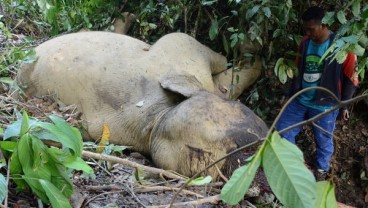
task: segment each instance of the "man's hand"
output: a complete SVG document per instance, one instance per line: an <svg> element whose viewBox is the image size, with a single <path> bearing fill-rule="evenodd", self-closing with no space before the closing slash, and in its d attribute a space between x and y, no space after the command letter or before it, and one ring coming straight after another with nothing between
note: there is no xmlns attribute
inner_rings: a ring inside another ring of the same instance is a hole
<svg viewBox="0 0 368 208"><path fill-rule="evenodd" d="M341 119L346 120L348 120L350 118L349 111L346 109L341 109L340 113L341 115Z"/></svg>

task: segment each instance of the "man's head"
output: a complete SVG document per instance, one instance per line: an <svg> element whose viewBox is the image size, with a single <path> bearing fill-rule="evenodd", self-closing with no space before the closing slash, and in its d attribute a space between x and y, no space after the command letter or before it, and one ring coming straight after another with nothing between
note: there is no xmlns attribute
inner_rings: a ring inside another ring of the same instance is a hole
<svg viewBox="0 0 368 208"><path fill-rule="evenodd" d="M303 27L306 33L306 35L310 37L313 41L317 43L321 43L326 40L329 36L329 31L326 25L321 23L325 13L323 9L317 6L314 6L309 8L303 13L302 17L303 23Z"/></svg>

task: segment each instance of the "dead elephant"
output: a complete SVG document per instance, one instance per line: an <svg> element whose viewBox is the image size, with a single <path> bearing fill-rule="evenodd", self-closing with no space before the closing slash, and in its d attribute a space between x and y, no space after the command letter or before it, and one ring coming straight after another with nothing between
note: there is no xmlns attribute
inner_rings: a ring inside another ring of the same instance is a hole
<svg viewBox="0 0 368 208"><path fill-rule="evenodd" d="M17 83L30 96L38 96L54 93L64 104L76 104L83 115L90 139L98 139L102 132L102 126L105 122L110 128L111 136L110 143L132 146L134 150L150 156L157 166L189 176L194 174L210 163L241 145L247 144L265 135L267 128L264 122L245 106L239 102L225 100L218 95L211 75L225 70L226 58L204 46L188 35L177 33L166 35L151 46L139 40L123 35L105 32L85 32L59 36L40 45L35 49L39 59L32 64L24 65L17 75ZM218 173L214 167L206 173L216 177ZM218 167L228 168L226 162L221 162Z"/></svg>

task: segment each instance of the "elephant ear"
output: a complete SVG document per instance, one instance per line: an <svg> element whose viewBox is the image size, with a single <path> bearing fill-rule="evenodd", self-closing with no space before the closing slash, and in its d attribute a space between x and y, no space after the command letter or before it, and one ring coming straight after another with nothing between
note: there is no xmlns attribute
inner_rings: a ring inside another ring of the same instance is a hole
<svg viewBox="0 0 368 208"><path fill-rule="evenodd" d="M161 86L165 89L169 90L173 92L178 93L186 97L190 97L195 94L204 89L201 83L192 75L166 75L160 82Z"/></svg>

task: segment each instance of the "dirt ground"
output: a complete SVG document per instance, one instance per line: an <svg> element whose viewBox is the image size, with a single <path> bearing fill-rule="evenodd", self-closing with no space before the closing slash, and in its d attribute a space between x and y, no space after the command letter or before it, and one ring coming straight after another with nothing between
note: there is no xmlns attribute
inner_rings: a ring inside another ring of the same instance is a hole
<svg viewBox="0 0 368 208"><path fill-rule="evenodd" d="M163 207L170 204L174 196L183 184L183 180L165 178L157 174L144 173L136 174L136 169L119 164L113 164L101 161L89 160L89 164L95 169L96 178L87 177L78 172L73 172L73 182L75 186L75 192L71 200L74 207ZM368 207L368 181L367 176L368 170L368 131L367 127L368 117L364 110L365 106L356 105L355 113L349 121L338 121L335 133L336 151L334 157L331 179L336 183L336 197L338 201L354 207ZM42 119L49 114L56 114L64 118L72 124L76 124L80 115L73 106L60 106L50 98L35 98L22 103L9 97L3 92L0 98L2 106L0 120L1 126L6 127L9 123L15 108L19 110L26 109L31 116ZM175 203L181 207L231 207L219 201L219 194L224 182L215 182L201 186L193 186L187 187L177 196ZM233 207L281 207L271 192L260 192L258 185L240 204ZM13 184L9 185L9 207L39 207L38 202L32 193L23 192L17 193ZM308 164L313 166L314 145L310 128L306 127L298 137L298 144L303 151ZM151 162L138 153L125 151L122 157L143 165L152 166ZM258 174L258 182L265 183L264 177Z"/></svg>

